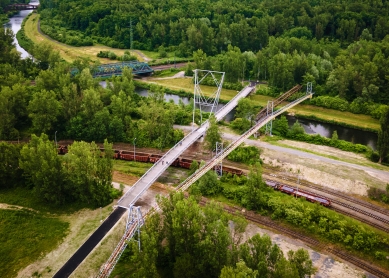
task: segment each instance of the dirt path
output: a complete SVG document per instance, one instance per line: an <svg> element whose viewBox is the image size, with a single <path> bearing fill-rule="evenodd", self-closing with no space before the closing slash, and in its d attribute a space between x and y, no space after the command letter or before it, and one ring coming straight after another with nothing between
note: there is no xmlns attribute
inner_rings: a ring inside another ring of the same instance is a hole
<svg viewBox="0 0 389 278"><path fill-rule="evenodd" d="M11 205L3 203L0 203L0 209L15 210L19 210L26 209L32 211L36 211L30 208L26 208L21 206L14 205Z"/></svg>

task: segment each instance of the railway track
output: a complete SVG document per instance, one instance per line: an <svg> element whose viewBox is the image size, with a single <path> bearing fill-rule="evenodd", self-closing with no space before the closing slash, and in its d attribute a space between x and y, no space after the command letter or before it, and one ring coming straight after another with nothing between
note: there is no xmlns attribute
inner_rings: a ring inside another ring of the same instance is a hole
<svg viewBox="0 0 389 278"><path fill-rule="evenodd" d="M386 210L365 202L356 200L353 198L346 195L347 194L340 193L334 190L327 190L327 189L312 185L306 182L302 183L300 181L300 184L306 187L314 189L337 197L346 199L346 200L350 201L379 213L389 216ZM310 191L305 189L304 191L322 198L330 199L332 203L351 210L361 214L365 215L383 223L389 225L389 220L381 217L372 213L356 207L350 204L325 196ZM385 226L380 225L376 223L354 214L338 208L332 206L332 209L342 214L346 215L376 228L389 233L389 228ZM289 180L291 179L281 176L281 180ZM275 176L279 179L280 179L280 176Z"/></svg>
<svg viewBox="0 0 389 278"><path fill-rule="evenodd" d="M314 184L307 182L303 181L302 183L300 180L300 184L306 187L307 187L335 196L354 203L372 210L387 216L389 216L389 210L384 208L379 207L377 206L350 196L346 194L333 189L325 188L321 186L318 186ZM281 179L287 180L291 180L291 178L290 177L286 177L283 175L281 175ZM280 175L275 175L276 177L280 176Z"/></svg>
<svg viewBox="0 0 389 278"><path fill-rule="evenodd" d="M341 214L349 216L349 217L354 219L359 220L359 221L374 227L387 233L389 233L389 228L384 227L380 225L370 221L364 218L360 217L356 215L340 209L333 207L332 206L332 210L333 210Z"/></svg>
<svg viewBox="0 0 389 278"><path fill-rule="evenodd" d="M362 260L352 255L333 247L328 246L325 244L317 240L282 226L262 216L256 214L252 212L247 212L243 214L246 219L252 222L266 226L278 231L289 236L300 240L304 242L308 245L317 249L325 251L334 255L378 277L383 278L389 278L388 274L379 268L374 266L370 263ZM235 208L227 206L224 206L224 210L232 214L240 213L241 208ZM207 202L204 197L200 202L201 205L205 205Z"/></svg>

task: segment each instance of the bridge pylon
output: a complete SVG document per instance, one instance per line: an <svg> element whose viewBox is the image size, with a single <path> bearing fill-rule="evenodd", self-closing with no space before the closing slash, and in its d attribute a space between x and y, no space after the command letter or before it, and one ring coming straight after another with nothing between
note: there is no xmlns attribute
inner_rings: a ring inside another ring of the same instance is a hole
<svg viewBox="0 0 389 278"><path fill-rule="evenodd" d="M274 110L274 102L269 100L267 103L267 107L266 116L269 116L273 114ZM266 134L272 136L272 125L273 119L266 124Z"/></svg>
<svg viewBox="0 0 389 278"><path fill-rule="evenodd" d="M128 231L129 230L131 226L135 224L136 228L136 232L138 236L137 239L133 239L138 242L139 251L141 247L140 236L140 231L141 225L142 227L144 223L144 219L142 215L141 210L139 206L135 206L131 205L128 212L128 216L126 226L126 231Z"/></svg>
<svg viewBox="0 0 389 278"><path fill-rule="evenodd" d="M195 122L195 111L197 106L200 111L200 126L202 123L202 112L205 107L208 107L207 111L203 111L206 112L217 113L217 107L222 87L224 80L225 72L212 71L206 70L194 69L195 76L194 95L193 118L193 129ZM201 89L200 85L204 80L211 78L215 84L217 88L210 96L205 96Z"/></svg>
<svg viewBox="0 0 389 278"><path fill-rule="evenodd" d="M215 157L217 157L223 153L223 143L216 142L216 148ZM222 160L217 164L215 165L214 170L215 168L215 173L220 177L221 177L223 172L222 169Z"/></svg>

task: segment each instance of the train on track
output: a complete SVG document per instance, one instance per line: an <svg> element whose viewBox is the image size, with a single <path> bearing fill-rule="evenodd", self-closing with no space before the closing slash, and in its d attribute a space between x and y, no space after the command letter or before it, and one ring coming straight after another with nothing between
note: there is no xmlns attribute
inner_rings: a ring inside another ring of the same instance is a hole
<svg viewBox="0 0 389 278"><path fill-rule="evenodd" d="M275 181L270 180L266 180L265 182L267 186L268 186L274 189L293 196L298 197L304 198L308 201L313 203L317 203L326 207L330 207L331 206L331 202L330 200L323 197L320 197L309 192L303 191L305 190L300 190L287 185L282 184Z"/></svg>
<svg viewBox="0 0 389 278"><path fill-rule="evenodd" d="M157 163L163 156L162 154L155 154L139 152L135 152L135 156L133 151L121 150L116 150L115 148L113 158L116 159L130 161ZM178 157L173 161L164 161L161 163L166 163L171 166L189 169L194 160L182 157ZM240 169L223 165L223 173L229 173L240 176L245 173ZM59 146L57 149L59 155L65 155L68 151L67 146ZM196 160L199 166L201 161ZM102 148L99 149L103 152L105 150Z"/></svg>
<svg viewBox="0 0 389 278"><path fill-rule="evenodd" d="M330 200L299 189L270 180L265 180L266 185L274 189L293 196L298 197L304 198L308 201L322 205L326 207L331 207L331 202ZM114 149L114 159L118 159L120 160L155 163L159 161L163 156L162 154L155 154L140 152L135 152L135 156L133 151L122 150L118 150ZM171 166L189 169L194 160L182 157L178 157L173 161L163 161ZM240 176L246 174L240 169L223 165L223 173L229 173ZM59 155L65 155L68 151L67 146L59 146L57 149ZM104 149L99 148L103 153ZM199 166L201 161L197 161Z"/></svg>

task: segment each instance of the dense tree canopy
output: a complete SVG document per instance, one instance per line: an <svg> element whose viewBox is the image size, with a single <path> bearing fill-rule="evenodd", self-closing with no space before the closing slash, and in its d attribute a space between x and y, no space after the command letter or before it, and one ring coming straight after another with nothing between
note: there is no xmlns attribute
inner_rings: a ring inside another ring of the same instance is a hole
<svg viewBox="0 0 389 278"><path fill-rule="evenodd" d="M113 156L112 144L104 143L104 153L102 154L99 147L95 143L75 142L70 146L68 154L63 157L59 156L54 141L49 141L47 135L43 134L39 137L33 135L29 143L23 146L19 154L11 144L6 149L6 153L0 157L4 161L9 161L11 170L7 173L4 169L0 169L0 175L4 175L8 176L13 180L17 179L16 174L21 172L17 168L16 163L8 154L13 151L15 158L19 158L19 166L27 183L34 191L38 198L49 203L60 204L77 201L94 206L100 206L108 204L111 201ZM7 147L4 143L3 148Z"/></svg>
<svg viewBox="0 0 389 278"><path fill-rule="evenodd" d="M92 38L113 46L124 48L130 48L130 34L132 25L134 36L134 48L156 49L160 46L178 46L178 51L184 54L200 49L209 54L214 54L226 49L228 44L239 47L243 51L251 50L256 52L267 45L271 36L279 36L311 39L315 38L319 40L327 37L339 39L342 43L347 44L355 40L361 36L378 40L383 39L389 28L386 18L388 14L388 3L384 1L368 1L364 0L354 1L308 1L302 2L297 0L291 1L252 0L240 1L223 0L213 1L208 0L198 1L187 0L181 1L172 0L164 1L117 1L113 2L68 0L59 2L42 0L41 7L43 22L48 32L60 37L64 37L65 26L80 34L88 40ZM70 42L75 38L74 33L68 32L66 40ZM363 32L366 28L369 33Z"/></svg>
<svg viewBox="0 0 389 278"><path fill-rule="evenodd" d="M80 140L103 142L107 137L110 141L131 142L137 137L137 146L152 146L158 148L164 148L179 141L184 136L181 131L173 129L173 124L190 124L191 107L182 104L164 103L164 91L160 87L150 86L153 93L150 98L143 98L136 93L132 73L129 69L125 69L122 76L116 77L104 88L92 77L89 62L81 60L76 60L72 66L61 62L57 52L44 45L36 45L37 59L29 67L35 70L26 70L24 66L27 60L21 60L12 44L13 33L3 29L0 33L4 38L0 43L0 48L5 52L0 54L0 116L0 140L16 140L30 133L47 133L53 140L56 133L58 139L65 138ZM80 74L72 77L69 72L71 66L78 68ZM26 76L32 71L36 73L35 86L30 83L26 78L34 78L35 76Z"/></svg>
<svg viewBox="0 0 389 278"><path fill-rule="evenodd" d="M149 217L141 233L141 252L138 248L138 244L133 241L130 245L130 250L123 254L122 259L126 264L131 263L131 276L136 277L273 277L297 278L313 272L312 263L306 250L300 249L289 254L287 259L277 245L272 243L269 236L257 234L242 245L242 234L245 230L247 223L244 219L225 213L220 205L213 203L201 208L192 196L186 200L181 192L159 199L158 203L162 214L154 214ZM130 274L123 273L124 278Z"/></svg>

